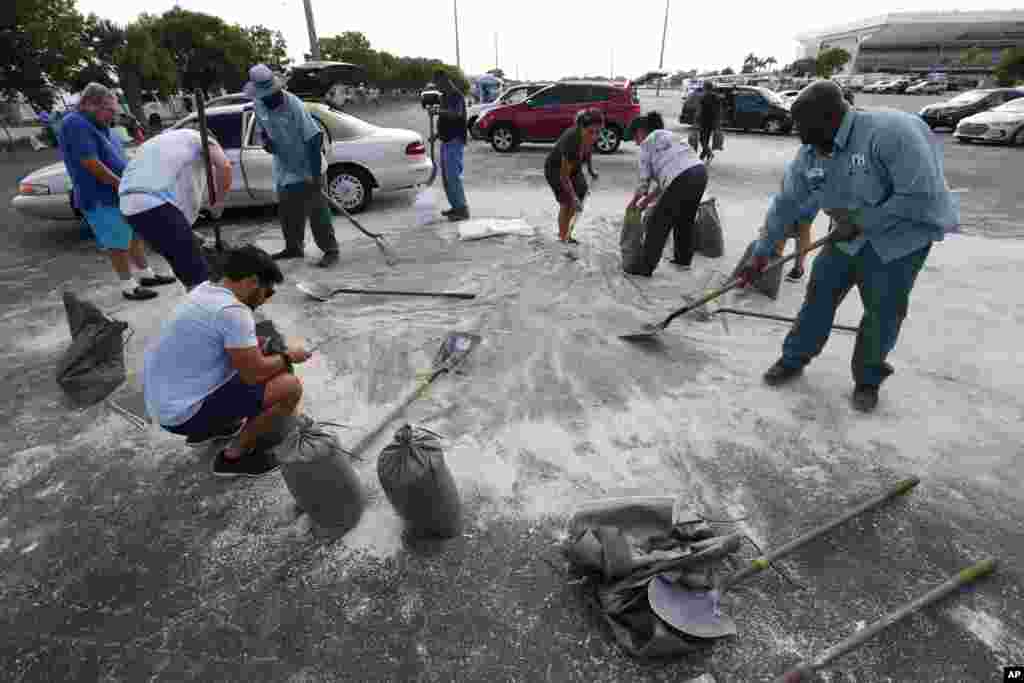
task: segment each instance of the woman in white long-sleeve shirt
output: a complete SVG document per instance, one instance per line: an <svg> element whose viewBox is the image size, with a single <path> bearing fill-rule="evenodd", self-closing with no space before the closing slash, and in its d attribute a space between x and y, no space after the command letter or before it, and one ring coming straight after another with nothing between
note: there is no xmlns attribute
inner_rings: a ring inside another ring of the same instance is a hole
<svg viewBox="0 0 1024 683"><path fill-rule="evenodd" d="M659 263L670 228L673 232L674 252L673 263L685 269L690 269L694 251L694 221L707 184L706 168L692 148L664 128L663 120L659 112L651 112L633 121L628 134L640 146L639 183L635 194L627 207L644 209L657 202L647 217L644 242L644 265L637 271L630 274L650 276ZM657 185L652 191L651 184Z"/></svg>

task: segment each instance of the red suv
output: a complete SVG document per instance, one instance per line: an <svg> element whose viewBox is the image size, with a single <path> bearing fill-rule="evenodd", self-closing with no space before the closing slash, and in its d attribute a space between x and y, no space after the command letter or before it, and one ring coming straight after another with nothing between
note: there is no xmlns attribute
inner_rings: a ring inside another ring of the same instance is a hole
<svg viewBox="0 0 1024 683"><path fill-rule="evenodd" d="M558 82L540 91L518 104L497 107L486 113L477 123L481 135L490 141L495 151L503 153L515 151L522 142L554 142L567 129L574 125L576 113L587 108L597 108L605 113L606 123L595 145L599 153L608 154L616 152L629 125L641 112L639 99L632 83L622 83L579 81Z"/></svg>

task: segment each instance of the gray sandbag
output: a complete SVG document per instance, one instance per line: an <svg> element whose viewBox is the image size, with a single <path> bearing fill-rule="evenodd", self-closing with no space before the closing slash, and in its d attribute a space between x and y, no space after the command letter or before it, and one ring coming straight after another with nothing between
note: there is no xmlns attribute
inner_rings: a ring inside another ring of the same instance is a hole
<svg viewBox="0 0 1024 683"><path fill-rule="evenodd" d="M700 203L694 225L695 250L708 258L720 258L724 253L724 236L715 198L710 198Z"/></svg>
<svg viewBox="0 0 1024 683"><path fill-rule="evenodd" d="M761 274L761 276L750 285L757 291L772 299L777 299L781 285L782 277L782 267L776 267ZM742 257L730 277L730 281L734 280L747 265L749 265L753 258L753 253L758 240L755 240L749 244Z"/></svg>
<svg viewBox="0 0 1024 683"><path fill-rule="evenodd" d="M280 445L291 430L296 427L295 416L279 416L274 418L269 429L258 437L254 445L255 450L265 451L273 449ZM271 320L265 319L256 323L255 330L260 347L264 355L278 354L287 351L287 343L284 337Z"/></svg>
<svg viewBox="0 0 1024 683"><path fill-rule="evenodd" d="M347 532L358 524L366 504L366 494L357 473L351 464L348 455L335 435L325 430L323 425L304 415L289 419L291 427L281 444L274 450L287 486L299 509L309 514L313 521L322 528L342 533Z"/></svg>
<svg viewBox="0 0 1024 683"><path fill-rule="evenodd" d="M407 531L416 536L430 536L448 538L460 535L462 527L462 514L460 496L453 477L445 462L439 436L428 430L406 424L397 431L392 442L382 450L378 460L378 477L388 499L405 523Z"/></svg>
<svg viewBox="0 0 1024 683"><path fill-rule="evenodd" d="M639 273L643 270L645 261L644 248L645 226L642 209L634 208L626 210L620 237L620 246L622 262L622 268L624 272L634 274Z"/></svg>
<svg viewBox="0 0 1024 683"><path fill-rule="evenodd" d="M124 349L128 339L124 334L131 329L127 323L109 318L92 303L82 300L69 291L64 291L63 299L72 338L72 342L59 361L56 374L57 383L76 404L83 407L95 404L108 396L126 380Z"/></svg>

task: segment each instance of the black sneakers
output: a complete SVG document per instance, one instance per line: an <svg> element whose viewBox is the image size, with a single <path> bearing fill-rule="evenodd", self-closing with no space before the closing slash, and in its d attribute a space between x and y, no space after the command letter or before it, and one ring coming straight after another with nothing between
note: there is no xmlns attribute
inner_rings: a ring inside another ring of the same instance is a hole
<svg viewBox="0 0 1024 683"><path fill-rule="evenodd" d="M149 300L157 297L159 293L144 287L138 286L129 291L122 290L122 294L125 299L136 301L140 301Z"/></svg>
<svg viewBox="0 0 1024 683"><path fill-rule="evenodd" d="M763 378L765 383L770 386L779 386L797 377L802 374L804 368L791 368L784 365L781 359L775 363L764 373Z"/></svg>
<svg viewBox="0 0 1024 683"><path fill-rule="evenodd" d="M301 250L291 249L285 249L271 255L272 260L282 260L303 258L305 253Z"/></svg>
<svg viewBox="0 0 1024 683"><path fill-rule="evenodd" d="M450 221L454 222L466 220L470 218L470 214L468 208L462 208L460 209L454 209L446 216Z"/></svg>
<svg viewBox="0 0 1024 683"><path fill-rule="evenodd" d="M161 275L157 274L152 277L144 277L139 280L139 284L145 287L163 286L175 283L178 280L174 277L166 275Z"/></svg>
<svg viewBox="0 0 1024 683"><path fill-rule="evenodd" d="M786 279L791 282L797 282L801 280L804 274L804 270L798 266L794 266L786 275Z"/></svg>
<svg viewBox="0 0 1024 683"><path fill-rule="evenodd" d="M852 398L853 407L858 410L865 413L873 412L878 403L879 397L879 385L874 385L860 384L855 387Z"/></svg>
<svg viewBox="0 0 1024 683"><path fill-rule="evenodd" d="M325 252L321 258L316 264L318 267L325 268L331 267L337 264L339 260L339 253L336 251L331 251L329 252Z"/></svg>
<svg viewBox="0 0 1024 683"><path fill-rule="evenodd" d="M243 419L225 426L221 429L209 434L188 437L186 441L186 445L191 448L200 448L217 441L223 441L232 439L242 432L244 425Z"/></svg>
<svg viewBox="0 0 1024 683"><path fill-rule="evenodd" d="M280 465L274 455L267 451L251 451L244 454L239 458L232 460L226 459L223 450L214 459L212 471L215 476L223 478L238 478L242 477L257 478L270 474L279 469Z"/></svg>

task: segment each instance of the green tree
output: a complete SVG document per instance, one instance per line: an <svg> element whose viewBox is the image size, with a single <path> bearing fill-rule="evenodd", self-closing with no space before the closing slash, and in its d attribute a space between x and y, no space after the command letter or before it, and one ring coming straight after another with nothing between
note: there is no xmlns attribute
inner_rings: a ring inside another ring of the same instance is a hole
<svg viewBox="0 0 1024 683"><path fill-rule="evenodd" d="M1024 49L1018 48L1010 48L1003 50L1000 60L995 69L995 74L998 84L1003 87L1008 87L1014 85L1019 81L1024 80Z"/></svg>
<svg viewBox="0 0 1024 683"><path fill-rule="evenodd" d="M818 56L816 62L816 75L823 78L829 78L849 62L851 58L851 54L842 48L830 48L821 52Z"/></svg>
<svg viewBox="0 0 1024 683"><path fill-rule="evenodd" d="M166 96L179 89L179 83L175 60L170 53L160 45L156 37L153 26L154 18L143 15L138 21L125 27L124 32L124 42L113 52L112 61L115 66L120 84L131 109L140 122L145 122L142 112L141 94L143 90L151 90Z"/></svg>
<svg viewBox="0 0 1024 683"><path fill-rule="evenodd" d="M329 61L339 61L357 64L368 68L376 55L369 41L363 33L354 31L347 31L342 34L318 39L322 59Z"/></svg>
<svg viewBox="0 0 1024 683"><path fill-rule="evenodd" d="M742 68L741 69L741 73L747 74L752 73L758 68L760 60L754 53L749 53L744 59Z"/></svg>
<svg viewBox="0 0 1024 683"><path fill-rule="evenodd" d="M993 60L991 51L985 50L977 46L974 46L961 52L961 63L970 66L987 66L992 64Z"/></svg>
<svg viewBox="0 0 1024 683"><path fill-rule="evenodd" d="M167 51L173 58L182 88L189 90L202 89L205 93L218 86L237 91L246 80L252 52L248 37L241 27L227 24L217 17L176 7L146 23L158 45Z"/></svg>
<svg viewBox="0 0 1024 683"><path fill-rule="evenodd" d="M274 31L262 25L245 26L242 30L251 47L251 52L248 58L249 64L264 63L274 71L282 72L289 66L292 60L288 57L286 40L280 31Z"/></svg>
<svg viewBox="0 0 1024 683"><path fill-rule="evenodd" d="M52 86L66 86L80 67L87 54L83 39L84 19L76 8L74 0L16 0L13 4L13 21L5 21L0 30L0 94L12 97L21 92L36 109L48 110L52 107L55 97Z"/></svg>
<svg viewBox="0 0 1024 683"><path fill-rule="evenodd" d="M772 55L762 60L762 65L766 68L770 69L775 66L778 62Z"/></svg>

